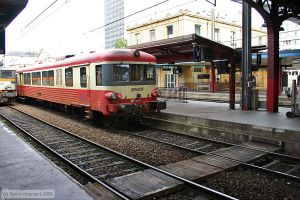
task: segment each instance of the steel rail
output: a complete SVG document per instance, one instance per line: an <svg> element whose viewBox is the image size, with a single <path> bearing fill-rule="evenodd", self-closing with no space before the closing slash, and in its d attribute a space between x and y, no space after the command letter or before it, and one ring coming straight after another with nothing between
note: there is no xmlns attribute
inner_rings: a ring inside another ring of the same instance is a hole
<svg viewBox="0 0 300 200"><path fill-rule="evenodd" d="M277 156L284 158L286 158L296 160L299 162L300 162L300 157L297 157L285 154L273 152L268 151L261 149L257 149L252 147L248 147L242 146L244 144L236 144L228 142L215 140L216 139L209 139L204 137L198 136L189 135L181 133L173 132L171 132L171 133L179 135L183 135L188 137L202 139L209 141L213 141L214 142L231 146L238 146L244 148L255 150L263 152ZM197 126L206 129L211 129L213 128L202 126ZM225 130L216 130L219 131L230 133L230 131L223 129ZM151 128L153 129L161 131L165 131L166 130L161 130L157 128ZM152 118L145 116L144 117L145 118L152 119L154 118ZM145 123L146 126L151 126L149 125ZM175 122L178 124L182 124L183 123L179 123ZM154 119L158 120L160 119L156 118Z"/></svg>
<svg viewBox="0 0 300 200"><path fill-rule="evenodd" d="M48 151L50 152L66 163L74 169L81 173L83 175L96 182L100 184L113 193L122 199L126 200L130 200L130 198L121 192L118 191L109 185L102 181L97 179L97 178L81 169L81 168L74 164L70 161L65 158L54 150L41 141L18 125L5 116L0 112L0 116L16 127L19 130L24 133Z"/></svg>
<svg viewBox="0 0 300 200"><path fill-rule="evenodd" d="M96 146L116 155L127 159L139 165L147 168L152 169L166 175L171 177L184 183L191 187L196 188L200 190L206 194L211 196L215 198L227 200L237 200L237 199L228 195L212 189L197 183L184 178L176 175L169 172L156 167L126 155L109 148L102 145L94 142L88 139L86 139L71 132L62 128L57 126L38 118L19 110L9 106L9 108L10 108L30 117L31 117L48 125L57 129L73 136L86 142Z"/></svg>
<svg viewBox="0 0 300 200"><path fill-rule="evenodd" d="M244 162L228 157L219 155L209 152L205 152L200 150L196 150L186 147L175 144L168 142L145 136L144 136L130 132L131 131L118 130L121 131L124 133L136 136L142 138L151 140L157 142L161 143L178 148L203 155L210 155L216 157L221 158L232 161L245 166L255 168L266 172L271 173L278 175L284 176L288 178L294 179L298 181L300 180L300 177L284 173L279 171L273 170L266 168L258 166ZM242 147L244 146L237 145L236 145L228 147ZM252 150L257 150L255 149L249 148ZM188 137L190 136L185 135Z"/></svg>

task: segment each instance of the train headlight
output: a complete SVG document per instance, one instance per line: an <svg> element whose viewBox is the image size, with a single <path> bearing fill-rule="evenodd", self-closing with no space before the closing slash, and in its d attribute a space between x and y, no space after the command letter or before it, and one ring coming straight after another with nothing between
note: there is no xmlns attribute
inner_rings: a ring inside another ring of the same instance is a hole
<svg viewBox="0 0 300 200"><path fill-rule="evenodd" d="M112 101L117 100L122 98L122 94L114 92L109 92L105 94L105 98L109 100L114 100Z"/></svg>
<svg viewBox="0 0 300 200"><path fill-rule="evenodd" d="M122 94L118 93L117 95L118 99L122 99Z"/></svg>
<svg viewBox="0 0 300 200"><path fill-rule="evenodd" d="M151 94L152 97L157 97L159 94L157 90L156 89L152 91Z"/></svg>
<svg viewBox="0 0 300 200"><path fill-rule="evenodd" d="M112 94L111 92L111 97L109 97L113 100L117 100L118 98L117 93L113 92Z"/></svg>

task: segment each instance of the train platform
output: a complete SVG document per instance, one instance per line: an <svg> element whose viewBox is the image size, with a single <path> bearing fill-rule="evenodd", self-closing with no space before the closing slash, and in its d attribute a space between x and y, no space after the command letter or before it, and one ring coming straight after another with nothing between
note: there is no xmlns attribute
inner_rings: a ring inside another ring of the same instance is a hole
<svg viewBox="0 0 300 200"><path fill-rule="evenodd" d="M160 112L170 114L176 114L202 118L216 120L238 123L244 124L248 124L279 129L300 131L300 118L286 118L286 112L292 110L289 108L279 107L279 113L269 113L265 111L243 111L240 109L238 104L236 104L236 110L230 110L228 103L203 102L201 101L188 101L188 103L184 103L173 101L169 101L167 104L167 109Z"/></svg>
<svg viewBox="0 0 300 200"><path fill-rule="evenodd" d="M0 200L9 199L56 199L91 200L93 199L76 181L53 164L19 137L8 127L0 121L0 196Z"/></svg>
<svg viewBox="0 0 300 200"><path fill-rule="evenodd" d="M230 110L228 103L205 102L201 101L187 101L187 103L183 103L179 101L171 100L167 102L167 109L155 114L146 115L146 121L162 129L183 133L189 133L197 136L220 138L228 141L239 142L245 142L251 139L259 139L276 143L280 145L284 144L284 149L292 153L296 152L300 154L300 117L290 118L286 118L286 112L291 110L287 108L280 107L278 113L269 113L265 111L244 111L240 109L238 103L235 110Z"/></svg>

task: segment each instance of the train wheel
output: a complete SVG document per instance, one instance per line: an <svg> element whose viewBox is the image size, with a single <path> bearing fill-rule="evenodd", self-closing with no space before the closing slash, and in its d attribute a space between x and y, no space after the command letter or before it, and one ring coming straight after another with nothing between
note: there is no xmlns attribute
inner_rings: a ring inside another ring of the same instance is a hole
<svg viewBox="0 0 300 200"><path fill-rule="evenodd" d="M113 127L117 125L118 123L118 119L116 117L108 116L106 117L102 117L102 124L106 127Z"/></svg>

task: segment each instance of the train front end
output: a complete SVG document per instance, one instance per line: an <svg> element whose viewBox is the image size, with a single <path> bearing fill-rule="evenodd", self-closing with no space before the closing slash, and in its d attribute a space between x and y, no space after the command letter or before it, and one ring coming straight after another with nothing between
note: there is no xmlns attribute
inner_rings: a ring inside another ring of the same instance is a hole
<svg viewBox="0 0 300 200"><path fill-rule="evenodd" d="M136 118L141 118L145 113L152 112L157 112L166 109L166 102L157 100L160 94L157 88L155 78L156 78L155 69L156 60L154 56L137 50L132 50L128 51L125 51L121 62L109 62L101 65L102 85L106 85L106 89L103 93L103 101L102 112L104 116L124 117L125 119ZM125 52L129 54L128 56Z"/></svg>
<svg viewBox="0 0 300 200"><path fill-rule="evenodd" d="M16 81L15 69L0 68L0 104L6 104L15 101L15 97L17 96Z"/></svg>

